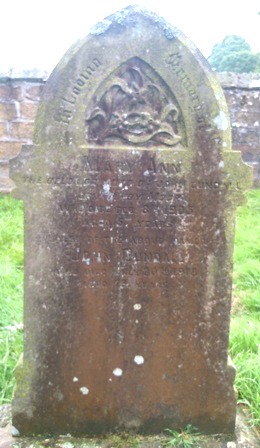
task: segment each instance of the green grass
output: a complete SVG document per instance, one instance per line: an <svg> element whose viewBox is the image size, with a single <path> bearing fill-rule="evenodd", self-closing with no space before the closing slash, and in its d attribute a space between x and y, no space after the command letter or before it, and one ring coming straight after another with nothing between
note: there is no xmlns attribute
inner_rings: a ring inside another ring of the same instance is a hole
<svg viewBox="0 0 260 448"><path fill-rule="evenodd" d="M162 441L162 446L166 448L170 447L191 448L197 446L200 439L199 436L202 434L198 432L196 427L195 428L190 424L186 426L183 431L179 431L168 429L164 430L168 433L169 437L169 438L163 442Z"/></svg>
<svg viewBox="0 0 260 448"><path fill-rule="evenodd" d="M14 385L14 369L22 350L22 314L23 292L23 206L20 201L16 201L10 197L5 196L0 198L0 298L0 403L10 402Z"/></svg>
<svg viewBox="0 0 260 448"><path fill-rule="evenodd" d="M260 356L259 352L260 336L259 322L260 302L260 198L260 190L253 190L249 192L247 205L238 209L235 243L234 262L234 293L231 326L230 343L230 352L234 363L237 369L236 382L239 402L247 406L249 410L252 424L258 426L260 425L260 399L259 395L260 369ZM23 285L23 210L22 203L9 197L0 197L0 204L0 341L0 403L10 402L14 384L14 368L22 350L22 307Z"/></svg>
<svg viewBox="0 0 260 448"><path fill-rule="evenodd" d="M238 211L235 240L234 261L234 280L233 309L231 322L230 343L230 353L237 370L235 384L238 391L238 402L246 405L249 410L251 422L254 426L260 426L260 315L260 190L253 190L249 192L247 206L239 207Z"/></svg>

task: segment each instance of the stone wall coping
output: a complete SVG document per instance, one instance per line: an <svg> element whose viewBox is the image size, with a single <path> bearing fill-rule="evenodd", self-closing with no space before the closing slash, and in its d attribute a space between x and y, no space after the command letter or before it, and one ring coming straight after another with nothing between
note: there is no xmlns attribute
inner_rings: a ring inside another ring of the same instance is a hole
<svg viewBox="0 0 260 448"><path fill-rule="evenodd" d="M236 88L245 89L260 89L260 73L244 73L240 74L231 72L222 72L220 73L216 73L218 79L223 89L229 88L232 89ZM13 76L15 77L0 77L0 84L5 84L13 82L22 82L41 83L45 84L48 78L47 76L31 77Z"/></svg>

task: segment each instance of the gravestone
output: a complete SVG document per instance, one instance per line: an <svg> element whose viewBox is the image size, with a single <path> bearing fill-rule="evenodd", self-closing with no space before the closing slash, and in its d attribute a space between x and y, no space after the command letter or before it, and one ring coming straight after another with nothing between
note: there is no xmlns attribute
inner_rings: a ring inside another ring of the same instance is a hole
<svg viewBox="0 0 260 448"><path fill-rule="evenodd" d="M234 428L236 402L233 388L234 368L228 360L228 345L235 206L243 201L243 192L250 184L249 168L241 162L240 153L231 152L229 119L223 93L207 63L185 36L156 15L134 6L110 17L95 27L87 38L68 52L49 78L36 121L33 146L24 146L20 155L11 161L11 175L16 185L15 196L25 203L25 315L24 358L16 373L17 385L13 402L13 424L21 434L46 433L101 434L109 431L130 430L146 433L158 432L168 428L181 428L190 423L207 433L232 432Z"/></svg>

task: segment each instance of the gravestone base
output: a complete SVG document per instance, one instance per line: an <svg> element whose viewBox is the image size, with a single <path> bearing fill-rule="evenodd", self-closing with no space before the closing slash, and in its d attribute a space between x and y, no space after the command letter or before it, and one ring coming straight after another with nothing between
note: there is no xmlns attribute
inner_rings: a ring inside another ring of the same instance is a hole
<svg viewBox="0 0 260 448"><path fill-rule="evenodd" d="M112 435L108 437L95 439L83 438L74 438L69 435L63 436L57 436L53 438L41 437L12 437L12 427L10 422L11 418L11 409L10 405L5 405L0 408L0 448L93 448L110 448L114 447L123 448L162 448L167 440L171 440L167 437L167 433L154 436L139 436L128 434L122 434ZM259 441L259 436L254 429L250 428L247 417L242 409L238 408L237 413L235 435L203 436L199 437L198 445L202 448L256 448L260 446Z"/></svg>

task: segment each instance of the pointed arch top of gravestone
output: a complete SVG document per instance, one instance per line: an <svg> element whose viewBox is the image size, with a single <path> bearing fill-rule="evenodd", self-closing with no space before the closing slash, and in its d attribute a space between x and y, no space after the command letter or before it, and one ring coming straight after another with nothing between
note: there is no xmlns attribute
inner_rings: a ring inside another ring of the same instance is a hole
<svg viewBox="0 0 260 448"><path fill-rule="evenodd" d="M35 124L34 145L25 147L11 163L11 176L16 185L15 195L25 201L25 340L23 365L17 368L17 387L13 403L13 424L22 433L59 433L92 434L126 429L141 432L159 432L167 428L179 429L190 423L204 432L233 432L235 419L234 369L228 361L228 343L235 206L241 202L245 190L250 184L249 168L242 163L240 153L231 152L230 127L224 95L208 64L183 34L154 14L137 7L130 7L108 18L92 30L87 38L73 47L64 57L49 78Z"/></svg>
<svg viewBox="0 0 260 448"><path fill-rule="evenodd" d="M11 163L12 176L16 183L18 196L28 198L28 192L22 193L24 183L19 180L24 170L24 179L30 170L45 184L47 178L41 175L43 170L49 174L48 178L52 178L52 167L59 161L61 169L67 171L71 161L83 156L88 148L112 147L144 150L150 148L175 151L186 150L185 160L190 166L197 160L201 169L201 160L206 157L208 165L217 169L223 158L230 158L231 144L231 133L227 107L222 89L207 62L196 48L180 31L155 14L139 6L131 6L111 16L95 26L87 37L73 46L64 56L49 78L35 122L34 137L34 147L23 148L22 154ZM19 167L19 177L15 173L17 163ZM223 168L220 175L225 177Z"/></svg>
<svg viewBox="0 0 260 448"><path fill-rule="evenodd" d="M204 58L189 40L178 30L152 12L137 6L131 6L109 17L93 28L88 37L70 49L53 72L47 84L43 102L36 121L35 144L69 144L72 151L73 144L87 145L94 142L102 144L116 141L122 145L126 144L144 146L156 143L174 147L180 141L185 147L192 141L191 128L207 127L208 131L224 133L227 144L226 148L230 147L230 129L228 123L227 110L222 91ZM103 141L98 127L103 129ZM99 133L99 139L94 133Z"/></svg>

